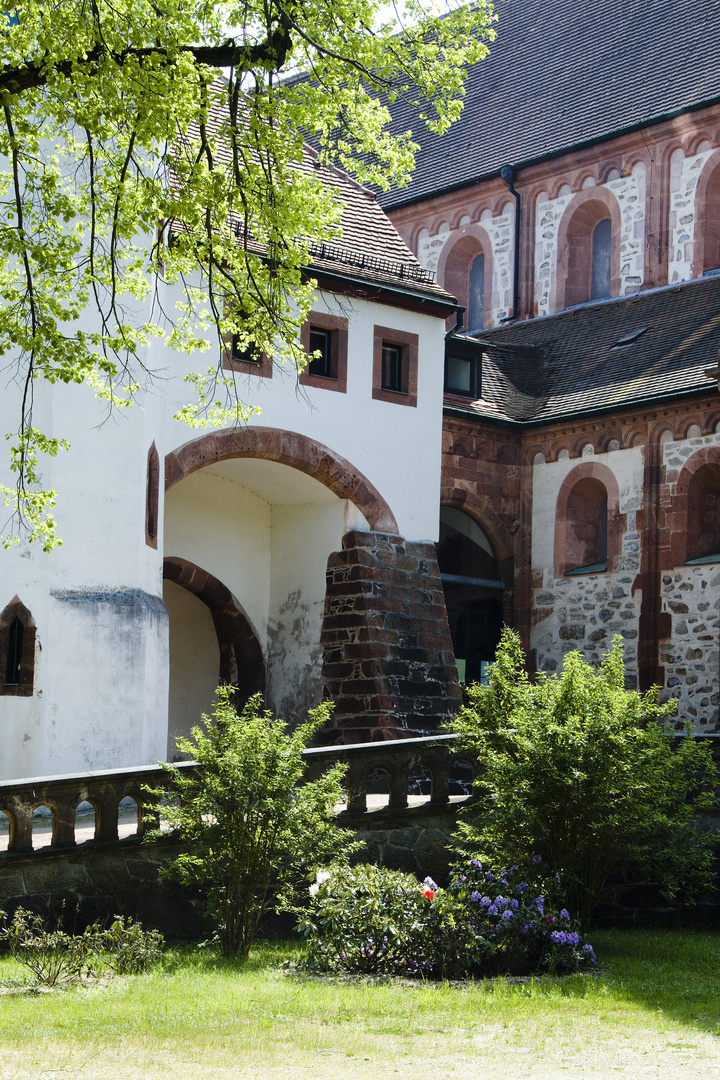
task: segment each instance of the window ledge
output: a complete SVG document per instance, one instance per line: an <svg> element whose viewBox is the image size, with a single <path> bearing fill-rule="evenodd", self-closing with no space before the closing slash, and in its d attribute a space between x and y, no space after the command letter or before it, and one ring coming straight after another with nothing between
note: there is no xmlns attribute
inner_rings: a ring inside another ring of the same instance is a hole
<svg viewBox="0 0 720 1080"><path fill-rule="evenodd" d="M607 571L607 562L597 562L599 563L590 564L570 570L564 571L564 576L575 576L585 574L599 573Z"/></svg>
<svg viewBox="0 0 720 1080"><path fill-rule="evenodd" d="M710 554L685 561L684 565L690 566L707 564L720 562L720 552Z"/></svg>

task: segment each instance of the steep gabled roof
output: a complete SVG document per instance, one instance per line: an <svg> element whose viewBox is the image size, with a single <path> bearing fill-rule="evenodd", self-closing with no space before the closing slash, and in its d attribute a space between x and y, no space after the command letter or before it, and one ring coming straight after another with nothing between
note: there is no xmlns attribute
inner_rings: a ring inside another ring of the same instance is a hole
<svg viewBox="0 0 720 1080"><path fill-rule="evenodd" d="M446 405L476 415L526 422L550 421L602 409L617 409L672 395L717 390L718 350L720 346L720 276L604 302L598 302L482 333L476 347L482 358L482 398L475 402L446 394Z"/></svg>
<svg viewBox="0 0 720 1080"><path fill-rule="evenodd" d="M498 173L503 164L520 165L629 130L720 99L720 0L690 0L679 6L663 0L493 0L498 17L496 39L487 58L470 69L462 118L442 138L431 133L399 103L393 106L393 128L399 131L411 130L421 147L410 187L381 194L380 204L389 209Z"/></svg>

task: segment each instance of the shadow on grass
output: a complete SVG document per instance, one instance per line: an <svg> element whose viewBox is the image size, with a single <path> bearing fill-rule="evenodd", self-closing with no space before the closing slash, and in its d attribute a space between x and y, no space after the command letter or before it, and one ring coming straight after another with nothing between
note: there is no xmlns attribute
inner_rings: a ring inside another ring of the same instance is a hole
<svg viewBox="0 0 720 1080"><path fill-rule="evenodd" d="M643 1005L650 1010L699 1030L720 1036L720 933L703 931L598 931L591 935L601 965L610 968L606 978L615 997Z"/></svg>

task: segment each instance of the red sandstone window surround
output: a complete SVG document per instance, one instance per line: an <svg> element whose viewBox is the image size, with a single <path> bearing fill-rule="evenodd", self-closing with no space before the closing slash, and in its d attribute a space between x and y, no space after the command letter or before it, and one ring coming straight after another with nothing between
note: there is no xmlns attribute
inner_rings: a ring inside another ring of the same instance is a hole
<svg viewBox="0 0 720 1080"><path fill-rule="evenodd" d="M464 326L465 332L476 332L493 324L492 295L492 246L487 232L480 226L470 224L456 231L457 239L448 241L438 263L438 279L446 290L457 297L458 303L465 307Z"/></svg>
<svg viewBox="0 0 720 1080"><path fill-rule="evenodd" d="M698 182L696 196L696 216L694 245L693 274L697 277L707 274L720 273L720 154L716 153L710 160Z"/></svg>
<svg viewBox="0 0 720 1080"><path fill-rule="evenodd" d="M584 462L571 471L563 483L558 494L555 531L555 576L585 574L616 570L619 558L622 532L625 524L625 516L619 514L619 489L613 473L604 465L594 462Z"/></svg>
<svg viewBox="0 0 720 1080"><path fill-rule="evenodd" d="M264 378L272 378L273 370L272 358L257 351L252 343L244 348L240 348L237 335L229 335L224 340L222 365L225 370L230 370L238 373L256 376Z"/></svg>
<svg viewBox="0 0 720 1080"><path fill-rule="evenodd" d="M0 615L0 695L9 696L32 696L34 689L36 626L31 614L16 595Z"/></svg>
<svg viewBox="0 0 720 1080"><path fill-rule="evenodd" d="M690 478L687 495L687 534L686 563L720 562L720 463L708 463L701 466Z"/></svg>
<svg viewBox="0 0 720 1080"><path fill-rule="evenodd" d="M321 354L310 359L308 365L299 375L299 384L346 394L347 383L348 320L328 313L312 311L301 330L301 341L306 355L310 357L314 353Z"/></svg>
<svg viewBox="0 0 720 1080"><path fill-rule="evenodd" d="M617 295L619 290L620 215L617 201L611 193L600 187L588 189L579 193L567 208L561 222L558 237L557 293L556 309L560 309Z"/></svg>
<svg viewBox="0 0 720 1080"><path fill-rule="evenodd" d="M154 441L148 453L147 468L146 493L145 536L146 545L156 549L158 545L159 482L159 457Z"/></svg>
<svg viewBox="0 0 720 1080"><path fill-rule="evenodd" d="M372 395L374 399L413 407L417 406L418 350L418 335L380 326L374 326L373 372L373 382Z"/></svg>

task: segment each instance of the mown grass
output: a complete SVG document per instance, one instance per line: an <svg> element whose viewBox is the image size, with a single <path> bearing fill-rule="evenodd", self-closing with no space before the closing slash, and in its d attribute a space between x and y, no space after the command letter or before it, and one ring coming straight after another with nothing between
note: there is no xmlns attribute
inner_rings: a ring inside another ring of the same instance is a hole
<svg viewBox="0 0 720 1080"><path fill-rule="evenodd" d="M295 943L261 943L246 964L224 961L212 952L184 947L168 949L161 966L144 975L50 992L32 992L22 969L7 956L0 961L0 984L7 989L0 999L0 1077L20 1080L53 1076L114 1078L328 1076L410 1077L431 1068L452 1075L472 1069L473 1077L497 1076L498 1060L515 1076L628 1076L663 1075L672 1077L720 1075L720 933L605 932L593 934L601 969L597 974L514 982L501 979L462 985L328 980L287 974L279 964L300 954Z"/></svg>

